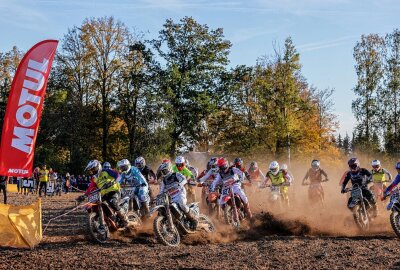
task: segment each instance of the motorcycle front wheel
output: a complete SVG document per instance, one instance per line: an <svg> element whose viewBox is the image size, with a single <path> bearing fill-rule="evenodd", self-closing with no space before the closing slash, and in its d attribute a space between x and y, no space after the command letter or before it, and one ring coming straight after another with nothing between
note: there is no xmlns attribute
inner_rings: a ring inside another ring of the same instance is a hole
<svg viewBox="0 0 400 270"><path fill-rule="evenodd" d="M200 214L198 218L198 222L200 226L201 224L202 230L203 228L206 232L211 233L215 231L215 227L213 223L206 215Z"/></svg>
<svg viewBox="0 0 400 270"><path fill-rule="evenodd" d="M225 223L233 226L234 228L239 229L241 224L240 225L240 220L238 211L240 210L236 209L236 216L235 213L235 209L232 207L226 204L225 203L224 212L224 217Z"/></svg>
<svg viewBox="0 0 400 270"><path fill-rule="evenodd" d="M110 236L110 233L108 228L105 224L104 226L104 230L99 230L100 224L99 215L95 212L93 212L89 214L88 219L88 223L89 235L91 236L91 240L98 243L103 244L107 242Z"/></svg>
<svg viewBox="0 0 400 270"><path fill-rule="evenodd" d="M364 213L364 212L360 204L357 204L353 209L353 215L355 222L360 230L363 231L368 231L370 226L370 222L367 213Z"/></svg>
<svg viewBox="0 0 400 270"><path fill-rule="evenodd" d="M400 213L396 211L392 211L390 215L390 222L393 229L397 236L400 238Z"/></svg>
<svg viewBox="0 0 400 270"><path fill-rule="evenodd" d="M180 243L180 235L178 229L174 226L176 225L172 224L170 229L168 225L168 220L166 217L162 216L158 216L154 219L153 226L153 227L157 240L161 243L168 246L174 247L179 245Z"/></svg>

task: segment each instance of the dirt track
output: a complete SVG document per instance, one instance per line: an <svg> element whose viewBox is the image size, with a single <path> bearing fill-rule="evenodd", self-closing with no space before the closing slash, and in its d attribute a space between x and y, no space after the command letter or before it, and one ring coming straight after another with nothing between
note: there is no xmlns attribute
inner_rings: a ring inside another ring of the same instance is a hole
<svg viewBox="0 0 400 270"><path fill-rule="evenodd" d="M77 212L57 220L50 224L40 245L34 250L0 249L1 260L0 269L140 269L254 269L279 268L288 269L311 268L366 268L377 269L400 268L399 249L399 241L390 230L385 227L385 231L369 236L342 237L338 236L318 236L311 226L298 221L280 221L267 214L259 214L257 222L247 231L236 234L222 227L216 235L210 238L199 235L186 238L179 248L171 248L160 245L155 241L150 228L146 229L135 238L130 238L115 236L113 241L103 246L92 244L85 239L85 212ZM73 200L78 194L44 199L43 207L44 225L48 219L74 207ZM12 195L9 202L15 204L22 202L23 195ZM27 197L32 201L34 197Z"/></svg>

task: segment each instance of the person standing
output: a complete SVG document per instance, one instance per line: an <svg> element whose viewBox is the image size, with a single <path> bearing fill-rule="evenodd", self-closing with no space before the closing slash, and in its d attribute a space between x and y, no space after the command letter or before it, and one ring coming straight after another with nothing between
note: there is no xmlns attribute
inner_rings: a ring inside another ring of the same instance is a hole
<svg viewBox="0 0 400 270"><path fill-rule="evenodd" d="M0 176L0 192L3 191L4 200L4 204L7 204L7 183L8 177L6 176Z"/></svg>
<svg viewBox="0 0 400 270"><path fill-rule="evenodd" d="M41 192L42 194L42 190L44 187L44 194L46 198L47 186L47 184L49 180L49 169L48 171L45 164L44 164L39 172L39 179L40 183L39 190L39 197L42 197Z"/></svg>

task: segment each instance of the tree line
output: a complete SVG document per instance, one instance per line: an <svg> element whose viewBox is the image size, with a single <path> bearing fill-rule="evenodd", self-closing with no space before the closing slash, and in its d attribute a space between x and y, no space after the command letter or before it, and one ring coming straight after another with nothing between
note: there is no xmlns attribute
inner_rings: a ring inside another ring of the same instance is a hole
<svg viewBox="0 0 400 270"><path fill-rule="evenodd" d="M318 89L309 85L301 70L300 56L290 36L285 40L283 46L275 45L272 55L260 56L253 66L240 65L229 67L229 55L232 43L224 37L223 28L211 29L207 24L202 25L190 17L185 17L177 22L167 19L156 38L147 41L139 31L133 31L122 22L112 17L86 18L80 26L74 26L67 31L60 43L49 80L42 118L36 146L35 161L50 163L61 170L80 172L89 159L95 158L114 163L123 158L133 159L140 154L152 160L191 150L250 156L258 154L278 157L301 156L321 156L336 158L340 155L334 136L338 126L332 100L333 89ZM11 51L0 53L0 114L2 122L12 79L23 53L15 46ZM393 115L385 114L387 121L394 121Z"/></svg>
<svg viewBox="0 0 400 270"><path fill-rule="evenodd" d="M396 28L394 31L383 36L376 34L363 35L354 48L355 69L357 76L357 83L353 90L357 97L352 103L352 109L357 121L357 125L354 130L351 146L353 152L363 152L371 154L381 153L390 156L395 156L399 154L400 150L400 107L399 103L400 99L400 31Z"/></svg>

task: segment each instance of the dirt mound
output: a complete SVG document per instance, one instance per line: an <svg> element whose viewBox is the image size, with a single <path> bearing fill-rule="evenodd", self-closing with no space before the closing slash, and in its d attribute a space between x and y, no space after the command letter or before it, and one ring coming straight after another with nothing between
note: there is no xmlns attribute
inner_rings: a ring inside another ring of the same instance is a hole
<svg viewBox="0 0 400 270"><path fill-rule="evenodd" d="M255 215L254 220L251 224L249 229L239 232L240 239L247 240L256 240L266 236L278 235L281 236L303 236L311 234L311 227L307 224L298 220L283 220L279 219L272 214L268 212L262 212L259 214Z"/></svg>

